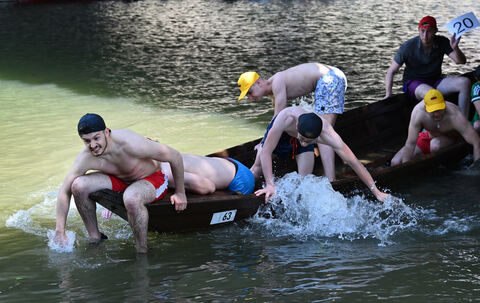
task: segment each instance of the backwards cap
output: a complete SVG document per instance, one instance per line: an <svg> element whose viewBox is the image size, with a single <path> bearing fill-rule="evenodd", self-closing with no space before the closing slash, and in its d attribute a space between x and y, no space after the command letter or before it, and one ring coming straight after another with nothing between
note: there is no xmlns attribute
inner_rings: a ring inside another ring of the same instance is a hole
<svg viewBox="0 0 480 303"><path fill-rule="evenodd" d="M446 105L445 104L444 98L440 91L439 91L435 89L430 89L427 93L424 98L425 107L427 112L433 112L439 110L445 109Z"/></svg>
<svg viewBox="0 0 480 303"><path fill-rule="evenodd" d="M297 129L300 134L304 137L310 139L314 139L318 137L322 131L323 125L322 119L318 115L314 113L306 113L299 116L297 125Z"/></svg>
<svg viewBox="0 0 480 303"><path fill-rule="evenodd" d="M102 117L97 114L91 113L87 113L79 120L78 125L78 134L81 136L90 133L105 130L106 126L104 121Z"/></svg>
<svg viewBox="0 0 480 303"><path fill-rule="evenodd" d="M239 77L238 82L239 89L241 90L241 93L238 99L239 102L242 98L244 98L251 86L256 82L258 78L260 78L259 74L255 72L245 72Z"/></svg>
<svg viewBox="0 0 480 303"><path fill-rule="evenodd" d="M426 16L422 18L419 23L418 28L427 29L432 29L437 30L437 25L436 20L434 17L430 16Z"/></svg>

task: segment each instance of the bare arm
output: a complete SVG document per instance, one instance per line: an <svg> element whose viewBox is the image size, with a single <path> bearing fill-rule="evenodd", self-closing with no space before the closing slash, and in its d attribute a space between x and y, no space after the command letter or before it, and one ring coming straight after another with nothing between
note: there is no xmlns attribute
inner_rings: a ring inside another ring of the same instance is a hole
<svg viewBox="0 0 480 303"><path fill-rule="evenodd" d="M257 196L265 194L265 202L269 201L269 198L275 194L275 188L272 167L272 152L276 147L278 143L283 132L283 130L280 125L281 120L277 115L277 118L269 132L266 139L260 155L260 158L263 175L266 183L266 188L262 189L255 192Z"/></svg>
<svg viewBox="0 0 480 303"><path fill-rule="evenodd" d="M185 210L187 203L185 192L183 160L181 154L176 150L164 144L147 139L139 135L137 136L132 136L129 142L129 153L139 158L152 159L161 162L168 162L171 168L175 185L175 194L171 196L171 203L175 205L175 209L178 211Z"/></svg>
<svg viewBox="0 0 480 303"><path fill-rule="evenodd" d="M287 95L285 83L283 79L282 78L278 78L273 81L272 86L273 97L274 103L274 116L278 115L282 110L286 108L287 102Z"/></svg>
<svg viewBox="0 0 480 303"><path fill-rule="evenodd" d="M418 134L421 130L421 124L420 124L418 115L416 112L417 107L415 107L412 113L411 118L411 119L408 130L408 136L405 145L401 163L404 163L409 161L412 159L416 144L418 138Z"/></svg>
<svg viewBox="0 0 480 303"><path fill-rule="evenodd" d="M401 66L394 60L392 60L391 64L387 71L385 79L385 86L386 90L385 99L391 96L392 95L392 91L393 81L394 74L396 74Z"/></svg>
<svg viewBox="0 0 480 303"><path fill-rule="evenodd" d="M467 62L466 57L462 51L460 49L458 45L461 38L455 39L455 35L454 33L451 37L450 42L450 46L452 47L453 51L449 54L447 55L457 64L464 64Z"/></svg>
<svg viewBox="0 0 480 303"><path fill-rule="evenodd" d="M71 197L72 196L71 187L74 181L77 177L82 175L86 173L88 169L84 167L85 156L83 154L79 154L75 160L73 166L67 174L60 189L57 197L56 210L56 215L55 242L65 242L67 239L65 232L67 218L69 210Z"/></svg>
<svg viewBox="0 0 480 303"><path fill-rule="evenodd" d="M346 145L338 134L332 130L327 133L322 133L321 138L325 143L332 146L335 152L353 169L360 179L372 192L379 201L384 202L388 195L382 192L377 188L373 179L370 174L362 163L358 159L353 153L350 148Z"/></svg>

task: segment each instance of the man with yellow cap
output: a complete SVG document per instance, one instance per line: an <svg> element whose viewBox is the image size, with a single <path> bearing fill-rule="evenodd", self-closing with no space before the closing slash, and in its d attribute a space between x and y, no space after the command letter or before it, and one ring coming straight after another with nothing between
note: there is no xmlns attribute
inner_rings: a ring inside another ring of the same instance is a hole
<svg viewBox="0 0 480 303"><path fill-rule="evenodd" d="M252 71L243 73L238 79L238 83L241 93L238 99L239 101L246 96L251 100L257 101L266 96L271 96L274 107L274 116L267 130L270 128L279 112L287 107L287 99L295 98L309 94L314 93L315 98L314 111L325 119L332 125L334 125L338 114L342 114L344 109L344 98L347 85L347 81L343 72L335 67L319 63L304 63L276 73L268 79L261 78L258 73ZM322 144L318 144L323 165L326 177L331 181L335 181L334 152L330 146ZM260 147L258 153L262 152ZM257 172L253 171L256 176Z"/></svg>
<svg viewBox="0 0 480 303"><path fill-rule="evenodd" d="M407 162L413 158L419 157L439 150L454 143L459 136L463 137L465 141L473 146L473 153L474 161L480 160L480 138L472 126L460 111L458 106L450 102L446 101L440 91L432 89L427 92L423 101L418 103L414 108L412 112L408 132L408 136L405 144L394 157L391 162L392 166Z"/></svg>
<svg viewBox="0 0 480 303"><path fill-rule="evenodd" d="M431 16L425 16L420 21L418 25L418 31L419 35L404 42L397 51L386 74L385 81L386 92L385 98L391 97L392 93L393 77L404 63L405 67L403 74L403 91L413 99L422 100L427 92L431 89L436 89L445 94L454 93L458 93L458 104L462 113L467 117L469 112L470 104L469 95L471 82L467 77L450 76L446 77L442 75L442 66L444 55L448 56L457 64L465 64L467 59L459 47L460 37L456 38L454 33L449 40L448 38L437 34L438 31L436 19Z"/></svg>

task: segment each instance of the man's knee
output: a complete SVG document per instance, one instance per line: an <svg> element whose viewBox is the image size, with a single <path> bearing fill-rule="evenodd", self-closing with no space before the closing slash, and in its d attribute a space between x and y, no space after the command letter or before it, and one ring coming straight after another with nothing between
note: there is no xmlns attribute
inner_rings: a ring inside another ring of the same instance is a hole
<svg viewBox="0 0 480 303"><path fill-rule="evenodd" d="M76 196L78 196L82 194L89 193L90 185L89 179L88 176L83 175L76 178L73 182L71 186L71 190L73 195Z"/></svg>
<svg viewBox="0 0 480 303"><path fill-rule="evenodd" d="M128 193L124 193L123 197L124 205L128 213L135 213L138 208L141 204L143 204L142 198L140 193L136 192L132 193L130 192Z"/></svg>

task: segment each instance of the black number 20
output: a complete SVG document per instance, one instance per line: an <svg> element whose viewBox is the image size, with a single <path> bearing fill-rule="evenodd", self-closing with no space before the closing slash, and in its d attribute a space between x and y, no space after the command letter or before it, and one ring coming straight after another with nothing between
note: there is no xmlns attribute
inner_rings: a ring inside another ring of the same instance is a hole
<svg viewBox="0 0 480 303"><path fill-rule="evenodd" d="M472 20L470 18L466 18L461 21L463 22L455 22L453 25L453 27L456 27L456 33L459 34L465 31L467 27L468 28L472 28L474 24Z"/></svg>

